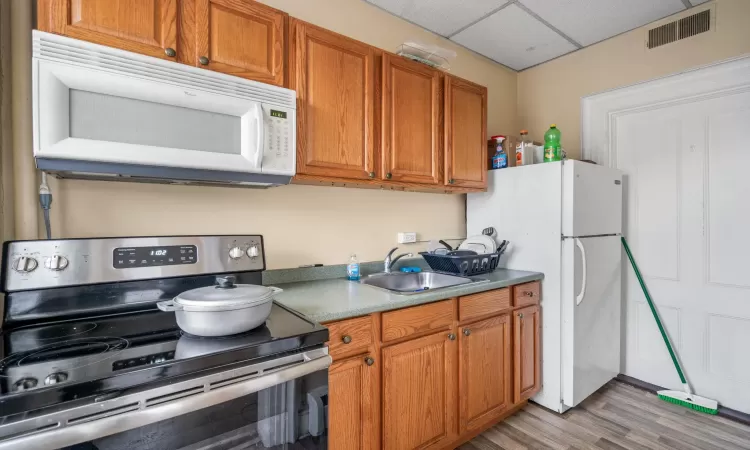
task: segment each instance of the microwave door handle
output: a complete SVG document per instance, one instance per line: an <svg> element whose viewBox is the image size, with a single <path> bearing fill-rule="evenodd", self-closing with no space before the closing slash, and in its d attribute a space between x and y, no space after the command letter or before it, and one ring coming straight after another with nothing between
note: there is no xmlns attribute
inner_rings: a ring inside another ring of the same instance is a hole
<svg viewBox="0 0 750 450"><path fill-rule="evenodd" d="M264 122L262 104L260 103L256 103L256 116L257 130L256 137L257 135L256 149L257 153L256 156L255 167L260 170L262 167L262 163L264 151Z"/></svg>

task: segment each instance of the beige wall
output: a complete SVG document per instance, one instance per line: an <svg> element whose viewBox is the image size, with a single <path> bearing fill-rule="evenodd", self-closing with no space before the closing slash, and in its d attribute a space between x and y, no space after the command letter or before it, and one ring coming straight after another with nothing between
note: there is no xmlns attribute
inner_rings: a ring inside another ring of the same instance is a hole
<svg viewBox="0 0 750 450"><path fill-rule="evenodd" d="M645 31L653 25L638 29L525 71L518 73L518 122L521 127L527 128L534 139L543 140L543 134L551 123L556 123L562 133L563 146L571 157L580 158L580 101L583 96L664 76L750 52L750 0L718 0L704 5L716 4L716 23L715 30L651 50L645 49Z"/></svg>
<svg viewBox="0 0 750 450"><path fill-rule="evenodd" d="M354 251L363 261L382 259L388 249L396 245L397 231L416 231L421 239L455 238L465 236L465 196L306 186L290 186L261 191L232 188L213 188L64 180L51 183L54 194L52 215L53 237L79 237L133 235L259 233L266 237L268 268L281 268L313 263L343 264ZM373 7L361 0L267 0L268 4L299 18L393 52L401 42L414 39L430 43L438 42L458 52L452 73L489 87L488 134L516 129L516 73L502 67ZM17 185L18 217L34 217L37 209L35 176L32 170L24 170ZM403 250L418 251L424 244L401 246ZM23 155L30 155L31 148L22 149Z"/></svg>

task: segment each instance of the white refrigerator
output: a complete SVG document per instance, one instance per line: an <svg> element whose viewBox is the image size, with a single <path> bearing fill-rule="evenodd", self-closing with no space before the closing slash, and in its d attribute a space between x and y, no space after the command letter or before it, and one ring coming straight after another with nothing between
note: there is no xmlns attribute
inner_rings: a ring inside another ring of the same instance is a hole
<svg viewBox="0 0 750 450"><path fill-rule="evenodd" d="M483 229L490 226L496 228L498 240L508 239L511 243L499 266L514 269L543 272L541 308L542 326L542 390L532 400L559 413L578 404L614 377L620 372L621 281L622 173L617 170L583 162L569 160L562 162L547 163L490 171L487 193L469 194L467 201L467 235L480 234Z"/></svg>

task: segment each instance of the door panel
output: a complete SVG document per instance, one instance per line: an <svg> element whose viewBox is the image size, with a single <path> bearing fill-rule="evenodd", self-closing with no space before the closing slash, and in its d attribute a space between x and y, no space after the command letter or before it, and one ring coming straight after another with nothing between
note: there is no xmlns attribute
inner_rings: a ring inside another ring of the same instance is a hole
<svg viewBox="0 0 750 450"><path fill-rule="evenodd" d="M375 382L376 378L375 374L380 370L376 360L372 365L367 365L365 358L369 355L355 357L334 363L329 370L329 391L328 414L329 429L328 442L330 450L373 449L374 436L375 430L373 413L375 410L373 402L379 401L376 395Z"/></svg>
<svg viewBox="0 0 750 450"><path fill-rule="evenodd" d="M293 37L292 64L292 88L298 92L298 144L297 174L350 179L369 179L375 177L374 157L375 51L372 47L300 21L294 20L292 28Z"/></svg>
<svg viewBox="0 0 750 450"><path fill-rule="evenodd" d="M539 306L532 306L513 311L514 347L514 403L519 403L529 398L538 392L541 387L540 376L541 364L540 351L540 313Z"/></svg>
<svg viewBox="0 0 750 450"><path fill-rule="evenodd" d="M435 184L439 183L441 146L439 132L440 102L440 72L418 63L396 56L385 54L383 58L383 105L382 112L383 178L397 181Z"/></svg>
<svg viewBox="0 0 750 450"><path fill-rule="evenodd" d="M574 239L563 239L562 290L562 334L563 404L573 407L620 373L621 254L621 244L619 236L578 239L584 250L586 262L585 268L581 250ZM584 271L586 280L583 285ZM578 299L583 291L579 304Z"/></svg>
<svg viewBox="0 0 750 450"><path fill-rule="evenodd" d="M457 388L457 350L456 341L448 338L449 332L442 332L382 349L383 367L382 389L383 403L383 448L387 450L396 450L441 448L456 437L455 420Z"/></svg>
<svg viewBox="0 0 750 450"><path fill-rule="evenodd" d="M195 0L195 57L193 62L196 66L241 77L281 86L285 85L284 66L285 28L288 16L284 13L251 0Z"/></svg>
<svg viewBox="0 0 750 450"><path fill-rule="evenodd" d="M512 374L511 363L512 344L510 316L506 314L464 326L459 331L460 347L459 366L459 388L461 433L481 426L502 413L512 403L511 394L511 378Z"/></svg>
<svg viewBox="0 0 750 450"><path fill-rule="evenodd" d="M487 175L486 158L487 148L486 143L487 135L486 131L487 113L487 89L464 80L446 75L445 80L444 122L445 132L445 184L473 188L487 188Z"/></svg>
<svg viewBox="0 0 750 450"><path fill-rule="evenodd" d="M65 35L73 38L169 60L176 60L175 55L168 56L165 49L177 50L176 42L177 30L177 0L39 0L38 5L38 25L40 30Z"/></svg>
<svg viewBox="0 0 750 450"><path fill-rule="evenodd" d="M747 169L750 157L743 149L750 112L750 93L731 91L685 104L651 108L618 118L616 124L617 165L626 175L626 235L644 279L691 384L700 395L718 400L722 405L750 413L750 390L747 382L748 360L736 343L750 336L750 304L747 300L750 290L744 260L750 249L746 231L750 226L750 214L743 208L750 185ZM673 389L680 388L680 383L632 268L624 268L625 336L623 372L638 379Z"/></svg>

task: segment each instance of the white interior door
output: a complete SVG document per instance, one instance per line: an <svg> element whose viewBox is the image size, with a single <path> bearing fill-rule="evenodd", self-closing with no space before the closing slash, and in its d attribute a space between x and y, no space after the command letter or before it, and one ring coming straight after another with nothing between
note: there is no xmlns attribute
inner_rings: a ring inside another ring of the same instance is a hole
<svg viewBox="0 0 750 450"><path fill-rule="evenodd" d="M562 257L562 358L563 403L569 407L575 406L620 373L621 273L621 245L619 236L601 237L563 240Z"/></svg>
<svg viewBox="0 0 750 450"><path fill-rule="evenodd" d="M747 145L750 120L750 92L737 90L669 106L654 106L619 117L615 121L616 165L625 172L626 207L625 234L691 384L699 395L716 399L725 406L750 414L750 360L747 356L747 344L750 340L750 280L748 258L750 254L750 152ZM624 288L626 327L623 372L638 379L670 388L679 388L680 382L632 270L625 265Z"/></svg>

